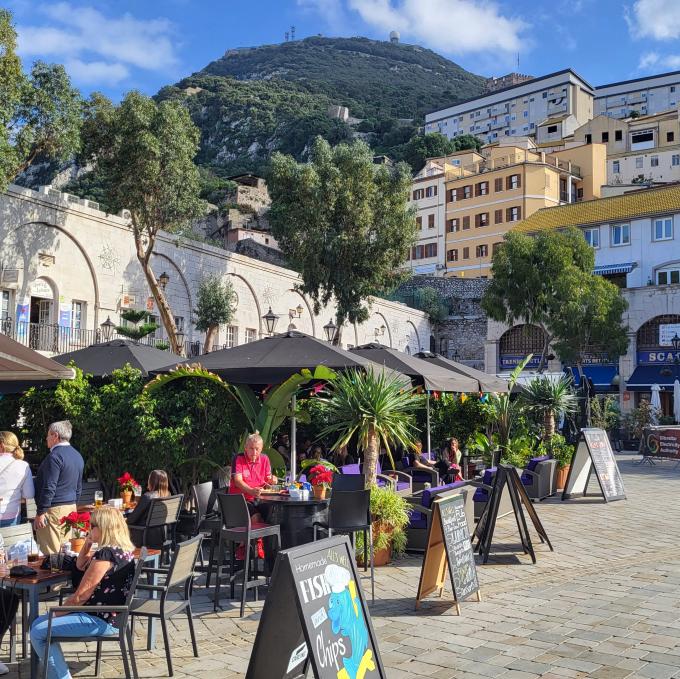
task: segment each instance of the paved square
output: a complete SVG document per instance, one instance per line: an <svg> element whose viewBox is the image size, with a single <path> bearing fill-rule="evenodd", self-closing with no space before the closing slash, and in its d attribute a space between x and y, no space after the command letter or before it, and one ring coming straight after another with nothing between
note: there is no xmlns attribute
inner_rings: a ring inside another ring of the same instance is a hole
<svg viewBox="0 0 680 679"><path fill-rule="evenodd" d="M532 678L659 679L680 677L680 473L670 461L653 467L632 465L632 455L618 455L618 460L629 499L607 504L600 499L550 500L535 505L556 551L551 554L532 531L538 562L535 566L521 552L513 517L500 520L494 541L495 562L477 567L484 600L464 602L460 618L450 604L450 591L441 599L427 599L416 614L414 608L421 558L410 556L376 571L376 603L370 609L389 679L428 677L432 679ZM193 659L185 621L172 625L171 640L176 677L236 678L244 677L263 602L249 605L246 617L239 620L237 607L224 598L224 610L214 615L201 577L195 596L196 624L201 658ZM136 654L142 678L168 676L159 634L159 647L153 654L144 650L141 624L137 628ZM85 646L75 644L65 649L74 674L93 676L93 653L83 653ZM101 676L122 677L120 655L105 649ZM30 676L26 662L11 666L10 678ZM364 581L364 591L370 591L370 582ZM497 552L507 546L507 555Z"/></svg>

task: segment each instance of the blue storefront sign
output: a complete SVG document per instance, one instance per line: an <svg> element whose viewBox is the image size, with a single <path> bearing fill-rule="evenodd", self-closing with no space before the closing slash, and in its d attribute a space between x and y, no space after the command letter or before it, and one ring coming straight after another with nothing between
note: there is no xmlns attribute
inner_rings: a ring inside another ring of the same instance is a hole
<svg viewBox="0 0 680 679"><path fill-rule="evenodd" d="M680 361L680 351L675 352L671 349L665 349L661 348L657 350L645 351L637 351L637 364L642 365L673 364L676 358Z"/></svg>
<svg viewBox="0 0 680 679"><path fill-rule="evenodd" d="M524 360L527 357L523 355L517 355L501 354L499 358L499 367L501 371L506 370L512 370ZM540 355L534 354L526 367L530 369L538 368L540 361Z"/></svg>

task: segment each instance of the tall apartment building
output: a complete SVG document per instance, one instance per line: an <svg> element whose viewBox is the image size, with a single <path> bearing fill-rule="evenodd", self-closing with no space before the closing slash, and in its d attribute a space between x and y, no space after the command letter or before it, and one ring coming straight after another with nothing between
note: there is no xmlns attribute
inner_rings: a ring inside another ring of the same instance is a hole
<svg viewBox="0 0 680 679"><path fill-rule="evenodd" d="M605 115L616 118L626 118L634 111L641 115L651 115L663 112L676 107L680 104L680 71L668 73L614 83L595 88L594 115Z"/></svg>
<svg viewBox="0 0 680 679"><path fill-rule="evenodd" d="M488 143L496 142L510 137L534 135L539 124L550 118L558 117L566 122L561 126L566 134L592 118L594 89L571 69L561 71L504 88L448 108L427 114L425 118L425 132L439 132L450 138L465 134L473 134Z"/></svg>
<svg viewBox="0 0 680 679"><path fill-rule="evenodd" d="M481 153L462 151L446 158L449 162L446 168L446 276L467 277L489 277L491 269L491 260L494 249L502 240L505 233L539 209L600 197L600 185L605 182L606 150L602 144L584 145L549 154L538 151L532 141L526 138L521 147L516 139L512 144L491 146L483 149ZM461 161L457 167L452 164L455 160Z"/></svg>

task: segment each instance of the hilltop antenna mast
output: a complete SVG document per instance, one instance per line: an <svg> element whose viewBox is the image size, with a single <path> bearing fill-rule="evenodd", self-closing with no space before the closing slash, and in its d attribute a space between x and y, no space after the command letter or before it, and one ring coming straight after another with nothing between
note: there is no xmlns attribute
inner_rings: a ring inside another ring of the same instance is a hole
<svg viewBox="0 0 680 679"><path fill-rule="evenodd" d="M285 33L285 42L288 42L289 40L289 33L287 30Z"/></svg>
<svg viewBox="0 0 680 679"><path fill-rule="evenodd" d="M293 24L290 28L290 31L291 41L294 41L295 39L295 30L296 30L294 25Z"/></svg>
<svg viewBox="0 0 680 679"><path fill-rule="evenodd" d="M517 53L517 71L519 74L520 70L520 55L521 54Z"/></svg>

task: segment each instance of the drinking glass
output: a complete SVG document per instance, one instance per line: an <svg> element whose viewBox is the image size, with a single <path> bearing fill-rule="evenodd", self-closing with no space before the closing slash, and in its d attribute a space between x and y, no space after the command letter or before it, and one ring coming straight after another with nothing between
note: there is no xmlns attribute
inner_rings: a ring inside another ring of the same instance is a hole
<svg viewBox="0 0 680 679"><path fill-rule="evenodd" d="M95 491L94 496L94 503L96 508L100 507L103 505L104 495L103 491Z"/></svg>
<svg viewBox="0 0 680 679"><path fill-rule="evenodd" d="M50 572L53 573L60 572L63 562L63 555L60 553L53 553L49 555L50 565Z"/></svg>

